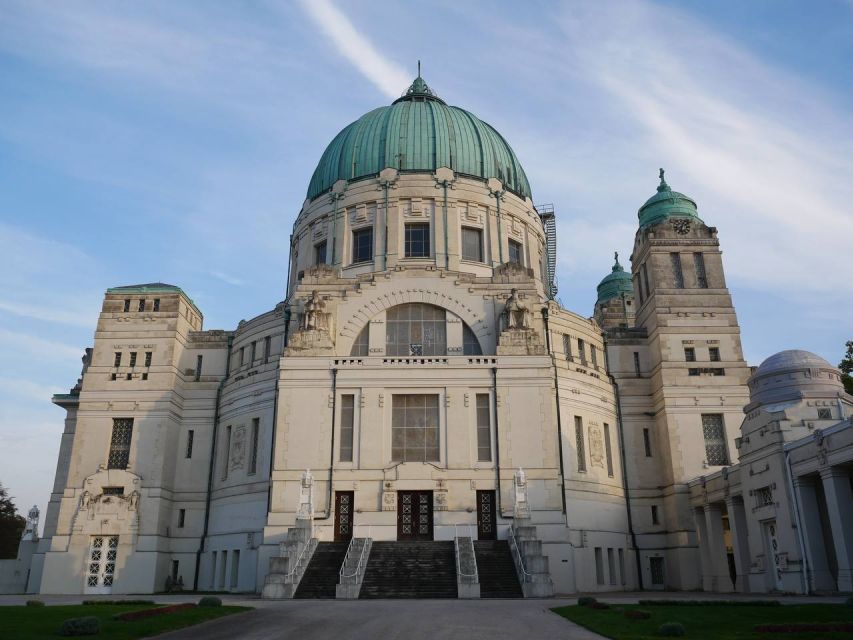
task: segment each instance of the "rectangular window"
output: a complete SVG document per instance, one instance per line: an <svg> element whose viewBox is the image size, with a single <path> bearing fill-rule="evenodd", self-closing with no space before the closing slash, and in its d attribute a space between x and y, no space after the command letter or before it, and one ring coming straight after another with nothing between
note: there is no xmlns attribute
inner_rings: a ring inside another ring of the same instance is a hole
<svg viewBox="0 0 853 640"><path fill-rule="evenodd" d="M707 463L713 466L721 466L729 464L728 459L723 419L723 414L701 414L703 432L705 443Z"/></svg>
<svg viewBox="0 0 853 640"><path fill-rule="evenodd" d="M130 352L130 360L129 365L130 367L134 367L136 366L137 356L137 352Z"/></svg>
<svg viewBox="0 0 853 640"><path fill-rule="evenodd" d="M680 255L679 253L670 253L670 256L673 273L675 289L684 289L684 283Z"/></svg>
<svg viewBox="0 0 853 640"><path fill-rule="evenodd" d="M352 238L352 262L353 264L371 261L373 257L373 228L365 228L353 231Z"/></svg>
<svg viewBox="0 0 853 640"><path fill-rule="evenodd" d="M684 349L685 361L690 362L695 362L696 360L695 348L691 347L685 347Z"/></svg>
<svg viewBox="0 0 853 640"><path fill-rule="evenodd" d="M271 336L264 337L264 363L268 362L271 354Z"/></svg>
<svg viewBox="0 0 853 640"><path fill-rule="evenodd" d="M183 509L179 509L178 514L178 528L184 528L185 524L185 522L186 510L182 508Z"/></svg>
<svg viewBox="0 0 853 640"><path fill-rule="evenodd" d="M827 408L817 408L817 420L828 420L832 419L832 414L831 409Z"/></svg>
<svg viewBox="0 0 853 640"><path fill-rule="evenodd" d="M153 353L151 352L145 352L145 356L144 365L146 367L150 367L152 362Z"/></svg>
<svg viewBox="0 0 853 640"><path fill-rule="evenodd" d="M113 380L113 381L117 380L117 375L116 373L112 373L111 376L111 380Z"/></svg>
<svg viewBox="0 0 853 640"><path fill-rule="evenodd" d="M239 366L243 367L245 360L245 347L241 347L239 353Z"/></svg>
<svg viewBox="0 0 853 640"><path fill-rule="evenodd" d="M518 264L523 265L523 248L521 243L513 240L509 240L508 243L509 262Z"/></svg>
<svg viewBox="0 0 853 640"><path fill-rule="evenodd" d="M720 355L720 351L718 347L709 347L709 357L710 361L715 362L719 362L721 359Z"/></svg>
<svg viewBox="0 0 853 640"><path fill-rule="evenodd" d="M608 477L614 477L613 463L611 439L609 425L605 423L603 426L604 430L605 450Z"/></svg>
<svg viewBox="0 0 853 640"><path fill-rule="evenodd" d="M772 505L774 503L772 491L770 486L764 486L754 490L755 508Z"/></svg>
<svg viewBox="0 0 853 640"><path fill-rule="evenodd" d="M462 259L470 261L483 262L483 233L481 229L462 227Z"/></svg>
<svg viewBox="0 0 853 640"><path fill-rule="evenodd" d="M113 423L110 446L108 457L108 469L126 469L128 465L133 424L133 418L114 418Z"/></svg>
<svg viewBox="0 0 853 640"><path fill-rule="evenodd" d="M647 457L652 457L651 443L650 434L650 428L643 428L643 436L645 455Z"/></svg>
<svg viewBox="0 0 853 640"><path fill-rule="evenodd" d="M189 459L192 458L193 447L194 439L194 430L190 429L187 433L187 440L185 454L185 458Z"/></svg>
<svg viewBox="0 0 853 640"><path fill-rule="evenodd" d="M104 486L102 490L103 495L120 496L124 496L124 487L120 486Z"/></svg>
<svg viewBox="0 0 853 640"><path fill-rule="evenodd" d="M154 299L153 304L153 311L158 312L160 309L160 299Z"/></svg>
<svg viewBox="0 0 853 640"><path fill-rule="evenodd" d="M626 585L625 563L624 558L624 549L620 548L618 550L619 571L621 583L622 585Z"/></svg>
<svg viewBox="0 0 853 640"><path fill-rule="evenodd" d="M202 374L203 359L203 355L198 355L197 360L195 372L195 381L199 381Z"/></svg>
<svg viewBox="0 0 853 640"><path fill-rule="evenodd" d="M582 418L579 416L575 416L574 419L575 425L576 447L578 472L586 472L585 450Z"/></svg>
<svg viewBox="0 0 853 640"><path fill-rule="evenodd" d="M585 366L586 362L586 354L585 343L583 339L577 339L578 347L578 351L580 360Z"/></svg>
<svg viewBox="0 0 853 640"><path fill-rule="evenodd" d="M339 460L342 462L353 462L354 426L354 394L346 394L341 396L340 431L340 443Z"/></svg>
<svg viewBox="0 0 853 640"><path fill-rule="evenodd" d="M565 357L570 360L572 358L571 337L567 334L563 334L563 346Z"/></svg>
<svg viewBox="0 0 853 640"><path fill-rule="evenodd" d="M653 557L649 559L650 565L651 580L653 585L665 585L664 557Z"/></svg>
<svg viewBox="0 0 853 640"><path fill-rule="evenodd" d="M222 480L226 480L228 476L228 467L230 456L230 451L232 430L232 426L227 426L224 438L224 445L223 449L224 455L222 475Z"/></svg>
<svg viewBox="0 0 853 640"><path fill-rule="evenodd" d="M651 294L646 264L644 262L641 266L641 273L646 294L648 298Z"/></svg>
<svg viewBox="0 0 853 640"><path fill-rule="evenodd" d="M478 450L478 461L484 462L488 462L492 461L491 442L490 415L490 394L476 394L476 401L477 440Z"/></svg>
<svg viewBox="0 0 853 640"><path fill-rule="evenodd" d="M114 367L118 367L121 366L122 354L121 352L115 352L114 359Z"/></svg>
<svg viewBox="0 0 853 640"><path fill-rule="evenodd" d="M314 246L314 265L321 265L326 264L327 242L323 241Z"/></svg>
<svg viewBox="0 0 853 640"><path fill-rule="evenodd" d="M251 441L251 447L249 461L249 467L248 474L252 475L257 472L259 439L260 425L259 418L253 418L252 422Z"/></svg>
<svg viewBox="0 0 853 640"><path fill-rule="evenodd" d="M597 356L597 350L595 346L594 345L590 345L590 349L591 363L593 367L598 367Z"/></svg>
<svg viewBox="0 0 853 640"><path fill-rule="evenodd" d="M603 549L600 547L595 547L594 550L595 557L596 579L597 584L601 585L605 585L604 576L604 570Z"/></svg>
<svg viewBox="0 0 853 640"><path fill-rule="evenodd" d="M633 352L633 358L634 362L635 374L639 378L641 374L639 352Z"/></svg>
<svg viewBox="0 0 853 640"><path fill-rule="evenodd" d="M143 374L142 372L141 379L144 380L148 380L148 374L149 373L145 372Z"/></svg>
<svg viewBox="0 0 853 640"><path fill-rule="evenodd" d="M708 284L705 267L704 257L702 253L693 253L694 261L694 265L697 284L699 288L708 288Z"/></svg>
<svg viewBox="0 0 853 640"><path fill-rule="evenodd" d="M256 355L257 341L252 341L251 344L251 354L250 365L253 365L256 359Z"/></svg>
<svg viewBox="0 0 853 640"><path fill-rule="evenodd" d="M634 284L634 288L639 294L639 298L641 306L645 299L642 284L641 278L640 278L639 274L633 278Z"/></svg>
<svg viewBox="0 0 853 640"><path fill-rule="evenodd" d="M430 224L416 223L414 224L406 224L404 234L404 256L410 258L425 258L430 256Z"/></svg>
<svg viewBox="0 0 853 640"><path fill-rule="evenodd" d="M145 309L145 299L140 299L138 302L138 311L142 313Z"/></svg>
<svg viewBox="0 0 853 640"><path fill-rule="evenodd" d="M651 508L651 514L652 524L657 525L659 524L659 519L658 508L656 505L652 505Z"/></svg>
<svg viewBox="0 0 853 640"><path fill-rule="evenodd" d="M130 311L131 301L130 299L125 299L124 301L124 305L123 309L125 313Z"/></svg>
<svg viewBox="0 0 853 640"><path fill-rule="evenodd" d="M615 556L613 548L607 548L608 568L609 581L610 585L616 585L617 583L616 573Z"/></svg>
<svg viewBox="0 0 853 640"><path fill-rule="evenodd" d="M179 576L179 568L180 562L177 560L173 560L171 564L172 568L171 572L173 583L177 581Z"/></svg>
<svg viewBox="0 0 853 640"><path fill-rule="evenodd" d="M395 461L439 462L439 395L394 395L392 406L392 456Z"/></svg>
<svg viewBox="0 0 853 640"><path fill-rule="evenodd" d="M127 373L126 376L126 380L132 380L132 375L131 373Z"/></svg>

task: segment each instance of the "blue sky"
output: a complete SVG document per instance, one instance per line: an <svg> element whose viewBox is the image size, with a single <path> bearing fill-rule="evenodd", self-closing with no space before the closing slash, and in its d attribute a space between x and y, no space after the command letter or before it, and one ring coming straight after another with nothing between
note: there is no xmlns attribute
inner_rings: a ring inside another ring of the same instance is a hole
<svg viewBox="0 0 853 640"><path fill-rule="evenodd" d="M306 0L302 2L52 2L0 0L0 327L0 477L23 510L35 502L44 508L51 488L64 413L48 397L75 384L83 349L91 344L101 297L106 287L160 280L181 285L204 311L206 328L231 328L282 300L290 229L324 145L346 124L405 90L421 58L426 81L449 103L465 107L496 127L510 142L527 171L537 203L554 202L558 214L560 299L571 310L591 315L596 283L609 271L613 251L630 254L639 206L654 192L661 165L672 187L696 198L704 221L719 228L728 280L742 328L744 350L750 365L783 348L808 348L836 364L853 332L853 281L849 274L850 239L853 235L853 2L717 1L543 2L398 2Z"/></svg>

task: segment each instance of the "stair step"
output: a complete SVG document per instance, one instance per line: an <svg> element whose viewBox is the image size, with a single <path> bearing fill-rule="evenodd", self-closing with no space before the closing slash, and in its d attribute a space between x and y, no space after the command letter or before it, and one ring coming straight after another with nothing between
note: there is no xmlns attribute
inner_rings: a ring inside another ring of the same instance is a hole
<svg viewBox="0 0 853 640"><path fill-rule="evenodd" d="M368 561L359 598L457 598L457 593L454 542L392 542L382 541L373 543Z"/></svg>
<svg viewBox="0 0 853 640"><path fill-rule="evenodd" d="M294 595L296 599L335 598L340 569L345 557L348 543L338 542L319 542L317 547L306 569Z"/></svg>
<svg viewBox="0 0 853 640"><path fill-rule="evenodd" d="M522 598L523 594L508 543L504 541L474 541L475 556L477 563L481 598Z"/></svg>

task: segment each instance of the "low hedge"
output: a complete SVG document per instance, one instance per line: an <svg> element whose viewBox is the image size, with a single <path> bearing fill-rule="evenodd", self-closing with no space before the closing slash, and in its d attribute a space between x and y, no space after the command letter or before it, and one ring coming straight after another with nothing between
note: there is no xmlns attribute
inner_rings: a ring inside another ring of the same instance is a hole
<svg viewBox="0 0 853 640"><path fill-rule="evenodd" d="M220 598L213 596L204 596L199 600L198 605L200 607L218 607L222 605L222 602Z"/></svg>
<svg viewBox="0 0 853 640"><path fill-rule="evenodd" d="M658 636L671 637L681 637L687 635L684 626L678 622L667 622L660 626L657 632Z"/></svg>
<svg viewBox="0 0 853 640"><path fill-rule="evenodd" d="M661 599L657 600L639 600L638 604L641 606L782 606L778 600L738 600L734 601L730 600L689 600L667 599Z"/></svg>
<svg viewBox="0 0 853 640"><path fill-rule="evenodd" d="M174 605L157 607L155 608L138 610L120 613L115 615L114 619L122 621L130 621L148 618L183 610L195 608L197 605L193 603L184 603Z"/></svg>
<svg viewBox="0 0 853 640"><path fill-rule="evenodd" d="M29 607L41 607L46 606L44 602L40 600L27 600L26 602L26 606Z"/></svg>
<svg viewBox="0 0 853 640"><path fill-rule="evenodd" d="M63 621L58 632L59 636L82 636L95 635L99 634L101 629L99 617L91 616L84 616L86 617L73 618Z"/></svg>
<svg viewBox="0 0 853 640"><path fill-rule="evenodd" d="M578 598L577 603L580 606L589 607L597 602L596 598L589 596L582 596Z"/></svg>

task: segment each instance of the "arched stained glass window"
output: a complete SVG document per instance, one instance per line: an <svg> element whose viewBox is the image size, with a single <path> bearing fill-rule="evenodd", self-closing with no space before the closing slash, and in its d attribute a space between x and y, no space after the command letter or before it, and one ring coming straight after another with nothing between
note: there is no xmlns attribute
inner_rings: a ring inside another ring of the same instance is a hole
<svg viewBox="0 0 853 640"><path fill-rule="evenodd" d="M351 351L351 357L358 357L367 356L369 353L369 322L361 331L353 344Z"/></svg>
<svg viewBox="0 0 853 640"><path fill-rule="evenodd" d="M386 355L402 357L415 356L435 356L447 354L446 322L446 313L444 309L432 305L417 303L409 303L393 307L386 312Z"/></svg>

